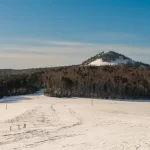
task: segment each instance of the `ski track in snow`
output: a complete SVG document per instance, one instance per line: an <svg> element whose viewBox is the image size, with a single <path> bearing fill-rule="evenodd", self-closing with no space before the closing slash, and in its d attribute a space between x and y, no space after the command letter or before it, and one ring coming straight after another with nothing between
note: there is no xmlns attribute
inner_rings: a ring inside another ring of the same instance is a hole
<svg viewBox="0 0 150 150"><path fill-rule="evenodd" d="M27 149L32 150L52 149L59 150L61 149L66 150L97 150L101 149L106 150L150 150L150 102L119 102L99 100L94 100L94 106L89 105L91 104L90 99L83 99L79 98L71 99L61 99L46 97L42 95L36 96L37 95L30 96L24 96L25 100L14 103L8 104L8 110L5 110L5 103L0 104L0 113L5 115L1 115L0 120L0 150L23 150ZM26 128L22 128L25 123L27 126ZM12 127L12 131L9 131L11 125ZM20 125L20 129L18 129L18 125Z"/></svg>

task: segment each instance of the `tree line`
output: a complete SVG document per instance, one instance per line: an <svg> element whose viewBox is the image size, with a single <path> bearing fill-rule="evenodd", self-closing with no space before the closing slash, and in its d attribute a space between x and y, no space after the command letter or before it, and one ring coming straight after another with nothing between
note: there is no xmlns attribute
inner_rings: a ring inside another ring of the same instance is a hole
<svg viewBox="0 0 150 150"><path fill-rule="evenodd" d="M103 66L99 67L89 66L84 67L86 66L78 67L67 68L49 72L45 75L45 79L44 81L46 89L47 89L45 93L50 96L65 97L83 97L104 98L110 98L117 99L115 98L132 99L150 99L150 70L148 69L140 69L131 67L111 66Z"/></svg>
<svg viewBox="0 0 150 150"><path fill-rule="evenodd" d="M42 87L42 81L41 74L39 73L35 73L33 74L24 74L10 75L0 76L0 98L4 97L5 96L10 96L19 95L30 94L35 92Z"/></svg>
<svg viewBox="0 0 150 150"><path fill-rule="evenodd" d="M69 67L63 67L47 70L37 72L16 74L10 75L0 75L0 97L7 96L16 95L29 94L33 93L42 88L45 88L45 94L49 96L60 97L73 97L102 98L107 99L105 98L118 99L150 99L150 69L146 69L142 68L141 69L132 67L114 66L101 66L97 67L93 66L73 66Z"/></svg>

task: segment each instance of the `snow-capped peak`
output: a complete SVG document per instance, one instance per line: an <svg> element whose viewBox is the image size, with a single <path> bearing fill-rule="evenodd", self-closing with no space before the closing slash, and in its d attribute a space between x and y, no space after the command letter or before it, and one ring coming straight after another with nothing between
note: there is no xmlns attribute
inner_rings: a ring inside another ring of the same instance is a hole
<svg viewBox="0 0 150 150"><path fill-rule="evenodd" d="M133 60L132 59L125 56L121 54L117 53L113 51L109 51L105 52L104 51L102 52L97 55L93 57L92 57L86 61L82 63L82 65L97 66L113 65L131 66L141 67L142 66L150 67L149 65L143 63L137 62Z"/></svg>

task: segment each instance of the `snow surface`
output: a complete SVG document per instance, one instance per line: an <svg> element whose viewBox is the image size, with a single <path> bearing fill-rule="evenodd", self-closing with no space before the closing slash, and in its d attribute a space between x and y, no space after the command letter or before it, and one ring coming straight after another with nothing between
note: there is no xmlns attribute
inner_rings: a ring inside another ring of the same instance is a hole
<svg viewBox="0 0 150 150"><path fill-rule="evenodd" d="M0 150L46 150L50 149L55 150L150 150L150 102L143 102L103 100L95 99L93 107L91 104L92 99L74 98L55 98L47 97L41 94L35 95L17 96L2 99L4 100L0 104ZM22 128L25 123L28 128ZM6 101L8 102L6 111ZM10 126L12 127L12 131L10 131ZM18 125L20 125L20 129L18 129Z"/></svg>
<svg viewBox="0 0 150 150"><path fill-rule="evenodd" d="M89 64L89 65L94 66L99 66L112 65L117 65L115 63L105 62L101 59L98 59L94 61Z"/></svg>
<svg viewBox="0 0 150 150"><path fill-rule="evenodd" d="M135 61L128 59L123 59L120 55L120 58L115 60L116 61L106 62L101 59L98 59L90 63L89 65L94 66L99 66L112 65L126 64L130 63L134 64L135 62Z"/></svg>

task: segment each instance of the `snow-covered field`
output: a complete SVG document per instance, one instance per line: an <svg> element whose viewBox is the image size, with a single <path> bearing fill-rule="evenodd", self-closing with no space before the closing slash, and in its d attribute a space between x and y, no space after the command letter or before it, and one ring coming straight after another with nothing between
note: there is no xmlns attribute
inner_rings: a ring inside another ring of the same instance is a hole
<svg viewBox="0 0 150 150"><path fill-rule="evenodd" d="M63 99L47 97L42 95L30 95L24 96L11 97L3 99L5 101L10 101L7 105L7 111L5 102L0 103L0 150L150 150L150 102L132 102L104 100L94 100L94 106L91 105L91 99L71 98L63 98ZM26 124L26 128L23 128L24 124ZM10 130L10 125L12 129Z"/></svg>

